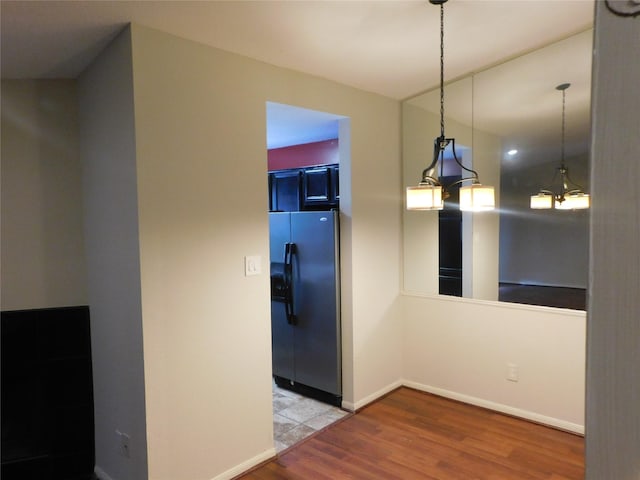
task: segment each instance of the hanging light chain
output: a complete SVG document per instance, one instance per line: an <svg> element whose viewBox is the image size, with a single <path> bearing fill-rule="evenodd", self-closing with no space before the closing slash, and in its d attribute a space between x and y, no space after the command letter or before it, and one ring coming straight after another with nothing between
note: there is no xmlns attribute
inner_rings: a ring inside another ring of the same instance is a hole
<svg viewBox="0 0 640 480"><path fill-rule="evenodd" d="M440 5L440 116L441 138L443 142L445 138L444 123L444 5L442 2Z"/></svg>
<svg viewBox="0 0 640 480"><path fill-rule="evenodd" d="M562 167L564 170L565 160L565 106L566 88L562 88L562 117L561 140L561 159Z"/></svg>
<svg viewBox="0 0 640 480"><path fill-rule="evenodd" d="M448 0L428 0L432 4L440 6L440 136L434 140L433 161L423 170L421 182L418 187L407 187L407 210L441 210L444 206L444 201L450 194L448 190L467 181L472 180L472 185L466 186L460 186L460 210L480 211L485 210L493 210L495 205L495 198L494 187L479 185L477 172L464 166L461 162L456 152L454 138L446 138L444 123L444 4ZM446 186L442 184L444 165L444 150L450 144L453 158L460 168L471 173L473 177L467 178L461 178ZM440 177L433 177L436 171L440 163Z"/></svg>

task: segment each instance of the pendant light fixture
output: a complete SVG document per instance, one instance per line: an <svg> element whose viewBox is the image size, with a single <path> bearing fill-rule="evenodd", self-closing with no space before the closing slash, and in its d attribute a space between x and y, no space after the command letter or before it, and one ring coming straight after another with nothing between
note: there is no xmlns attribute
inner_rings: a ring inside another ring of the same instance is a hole
<svg viewBox="0 0 640 480"><path fill-rule="evenodd" d="M470 185L462 186L459 191L460 210L467 211L474 211L493 210L495 206L495 193L493 187L481 185L476 171L462 165L457 155L455 147L455 138L446 138L444 124L444 4L448 0L429 0L431 4L440 5L440 136L434 140L433 158L431 164L423 170L421 180L417 186L406 188L406 210L442 210L444 206L444 201L449 195L448 191L454 186L469 181ZM439 162L444 162L444 154L445 148L450 145L454 160L463 170L470 173L470 177L461 179L451 184L444 186L436 175Z"/></svg>
<svg viewBox="0 0 640 480"><path fill-rule="evenodd" d="M556 209L566 210L585 209L590 207L590 196L583 191L582 187L571 181L565 162L565 116L566 90L570 87L570 83L563 83L555 88L562 92L562 123L561 146L561 162L552 181L552 185L559 183L559 188L555 191L552 189L541 189L537 194L530 197L530 209L550 209L553 207Z"/></svg>

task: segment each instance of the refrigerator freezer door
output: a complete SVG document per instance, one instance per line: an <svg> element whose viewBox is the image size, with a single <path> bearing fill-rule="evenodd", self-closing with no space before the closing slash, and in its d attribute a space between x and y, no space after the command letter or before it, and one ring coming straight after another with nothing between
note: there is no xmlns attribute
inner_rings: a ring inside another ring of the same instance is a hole
<svg viewBox="0 0 640 480"><path fill-rule="evenodd" d="M295 381L337 395L341 395L341 349L339 303L338 247L337 243L338 213L334 211L322 211L318 212L291 212L291 240L296 246L296 253L293 258L293 277L294 313L297 319L297 325L294 330Z"/></svg>
<svg viewBox="0 0 640 480"><path fill-rule="evenodd" d="M271 319L272 329L272 371L274 375L290 379L295 379L294 360L294 331L287 318L287 307L283 285L285 281L285 247L291 240L290 221L290 213L269 213L270 233L270 253L272 284Z"/></svg>

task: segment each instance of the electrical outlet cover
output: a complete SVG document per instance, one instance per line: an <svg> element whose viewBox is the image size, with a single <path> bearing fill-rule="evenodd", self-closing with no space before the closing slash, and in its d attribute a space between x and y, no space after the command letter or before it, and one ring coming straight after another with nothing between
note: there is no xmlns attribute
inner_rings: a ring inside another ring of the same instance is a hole
<svg viewBox="0 0 640 480"><path fill-rule="evenodd" d="M115 431L119 438L119 450L120 454L127 458L130 458L130 436L117 430Z"/></svg>
<svg viewBox="0 0 640 480"><path fill-rule="evenodd" d="M517 382L519 379L519 372L518 365L510 363L508 364L507 365L507 374L506 379L510 381Z"/></svg>

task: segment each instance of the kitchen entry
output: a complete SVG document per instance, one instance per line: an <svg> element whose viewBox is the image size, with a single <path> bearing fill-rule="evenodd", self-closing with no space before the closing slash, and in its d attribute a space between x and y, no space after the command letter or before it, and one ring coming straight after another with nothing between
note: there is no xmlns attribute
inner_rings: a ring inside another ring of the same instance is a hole
<svg viewBox="0 0 640 480"><path fill-rule="evenodd" d="M339 236L340 228L340 190L339 186L340 156L339 122L344 118L336 115L267 102L267 119L271 296L272 356L274 429L276 449L279 451L348 414L341 409L342 393Z"/></svg>

